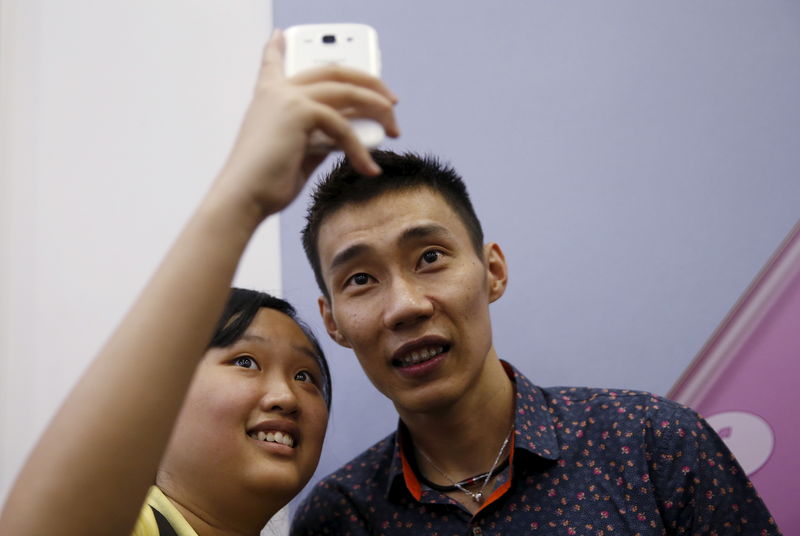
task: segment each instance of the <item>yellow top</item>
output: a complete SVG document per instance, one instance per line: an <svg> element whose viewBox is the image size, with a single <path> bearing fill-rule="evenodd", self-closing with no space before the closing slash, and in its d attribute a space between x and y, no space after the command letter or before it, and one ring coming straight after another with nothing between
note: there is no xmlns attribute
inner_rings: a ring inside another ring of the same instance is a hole
<svg viewBox="0 0 800 536"><path fill-rule="evenodd" d="M154 508L164 516L176 532L178 536L197 536L197 534L174 506L158 487L152 485L149 492L131 536L159 536L159 532L154 513L150 507Z"/></svg>

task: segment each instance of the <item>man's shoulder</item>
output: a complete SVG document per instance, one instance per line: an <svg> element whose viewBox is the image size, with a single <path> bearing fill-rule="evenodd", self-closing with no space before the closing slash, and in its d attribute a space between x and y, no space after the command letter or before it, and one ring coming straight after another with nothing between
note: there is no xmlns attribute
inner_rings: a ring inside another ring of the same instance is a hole
<svg viewBox="0 0 800 536"><path fill-rule="evenodd" d="M363 533L356 530L360 526L364 531L370 505L376 498L385 494L392 476L392 464L395 453L395 431L364 451L319 481L308 493L298 506L293 522L291 535L320 534L320 526L331 530L330 534ZM347 531L336 532L344 527Z"/></svg>
<svg viewBox="0 0 800 536"><path fill-rule="evenodd" d="M538 387L551 402L557 403L562 401L566 403L598 403L622 401L649 404L667 404L671 406L679 406L681 405L664 397L650 392L623 388L608 388L581 386L551 386L547 387Z"/></svg>
<svg viewBox="0 0 800 536"><path fill-rule="evenodd" d="M659 395L646 391L622 388L606 388L582 386L551 386L545 387L535 384L518 370L511 365L517 384L518 396L527 396L533 401L541 394L545 404L552 413L563 411L590 411L594 409L624 408L637 412L685 413L690 414L695 413L690 408Z"/></svg>
<svg viewBox="0 0 800 536"><path fill-rule="evenodd" d="M366 485L386 485L395 452L395 442L396 432L392 432L319 481L311 492L311 494L334 490L344 491L349 488L361 488Z"/></svg>
<svg viewBox="0 0 800 536"><path fill-rule="evenodd" d="M639 417L650 419L658 418L663 419L691 421L697 420L699 416L689 407L651 392L627 389L587 387L556 386L539 388L544 396L547 404L554 415L574 414L588 416L602 415L608 418L630 419Z"/></svg>

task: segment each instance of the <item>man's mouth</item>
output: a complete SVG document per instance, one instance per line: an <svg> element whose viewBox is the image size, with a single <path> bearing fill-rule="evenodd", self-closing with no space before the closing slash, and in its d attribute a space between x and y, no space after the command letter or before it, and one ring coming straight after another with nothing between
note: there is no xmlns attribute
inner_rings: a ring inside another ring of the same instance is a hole
<svg viewBox="0 0 800 536"><path fill-rule="evenodd" d="M274 431L265 431L259 430L259 431L248 432L248 436L256 440L266 442L272 442L282 444L291 448L294 448L295 439L288 433L276 430Z"/></svg>
<svg viewBox="0 0 800 536"><path fill-rule="evenodd" d="M428 361L448 351L449 349L449 345L431 345L414 349L397 358L393 359L392 362L393 366L400 367L408 367Z"/></svg>

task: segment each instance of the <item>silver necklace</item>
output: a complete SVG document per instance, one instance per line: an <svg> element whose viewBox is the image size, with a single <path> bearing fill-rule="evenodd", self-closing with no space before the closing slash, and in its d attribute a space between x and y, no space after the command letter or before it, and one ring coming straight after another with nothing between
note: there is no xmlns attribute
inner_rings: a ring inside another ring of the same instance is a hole
<svg viewBox="0 0 800 536"><path fill-rule="evenodd" d="M445 478L456 488L470 497L478 504L482 503L484 499L484 491L507 446L513 432L513 425L505 438L498 452L495 460L491 468L485 475L481 475L484 479L481 487L477 492L473 492L466 488L461 483L457 482L435 464L431 458L418 446L417 449L436 471L440 473Z"/></svg>

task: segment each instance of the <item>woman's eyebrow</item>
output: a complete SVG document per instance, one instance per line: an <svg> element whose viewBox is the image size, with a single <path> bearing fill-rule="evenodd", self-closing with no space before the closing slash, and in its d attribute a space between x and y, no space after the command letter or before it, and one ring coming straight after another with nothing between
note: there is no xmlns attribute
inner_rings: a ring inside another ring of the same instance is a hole
<svg viewBox="0 0 800 536"><path fill-rule="evenodd" d="M319 358L318 354L308 347L303 345L293 345L292 347L299 352L304 354L314 361L316 363Z"/></svg>
<svg viewBox="0 0 800 536"><path fill-rule="evenodd" d="M261 343L269 344L269 341L265 338L259 335L244 333L240 338L241 340L263 342Z"/></svg>
<svg viewBox="0 0 800 536"><path fill-rule="evenodd" d="M292 348L300 353L304 354L310 358L316 361L319 357L317 353L311 348L309 346L293 344ZM257 342L262 343L268 346L270 345L270 340L259 335L253 334L244 334L240 339L248 342L253 341Z"/></svg>

